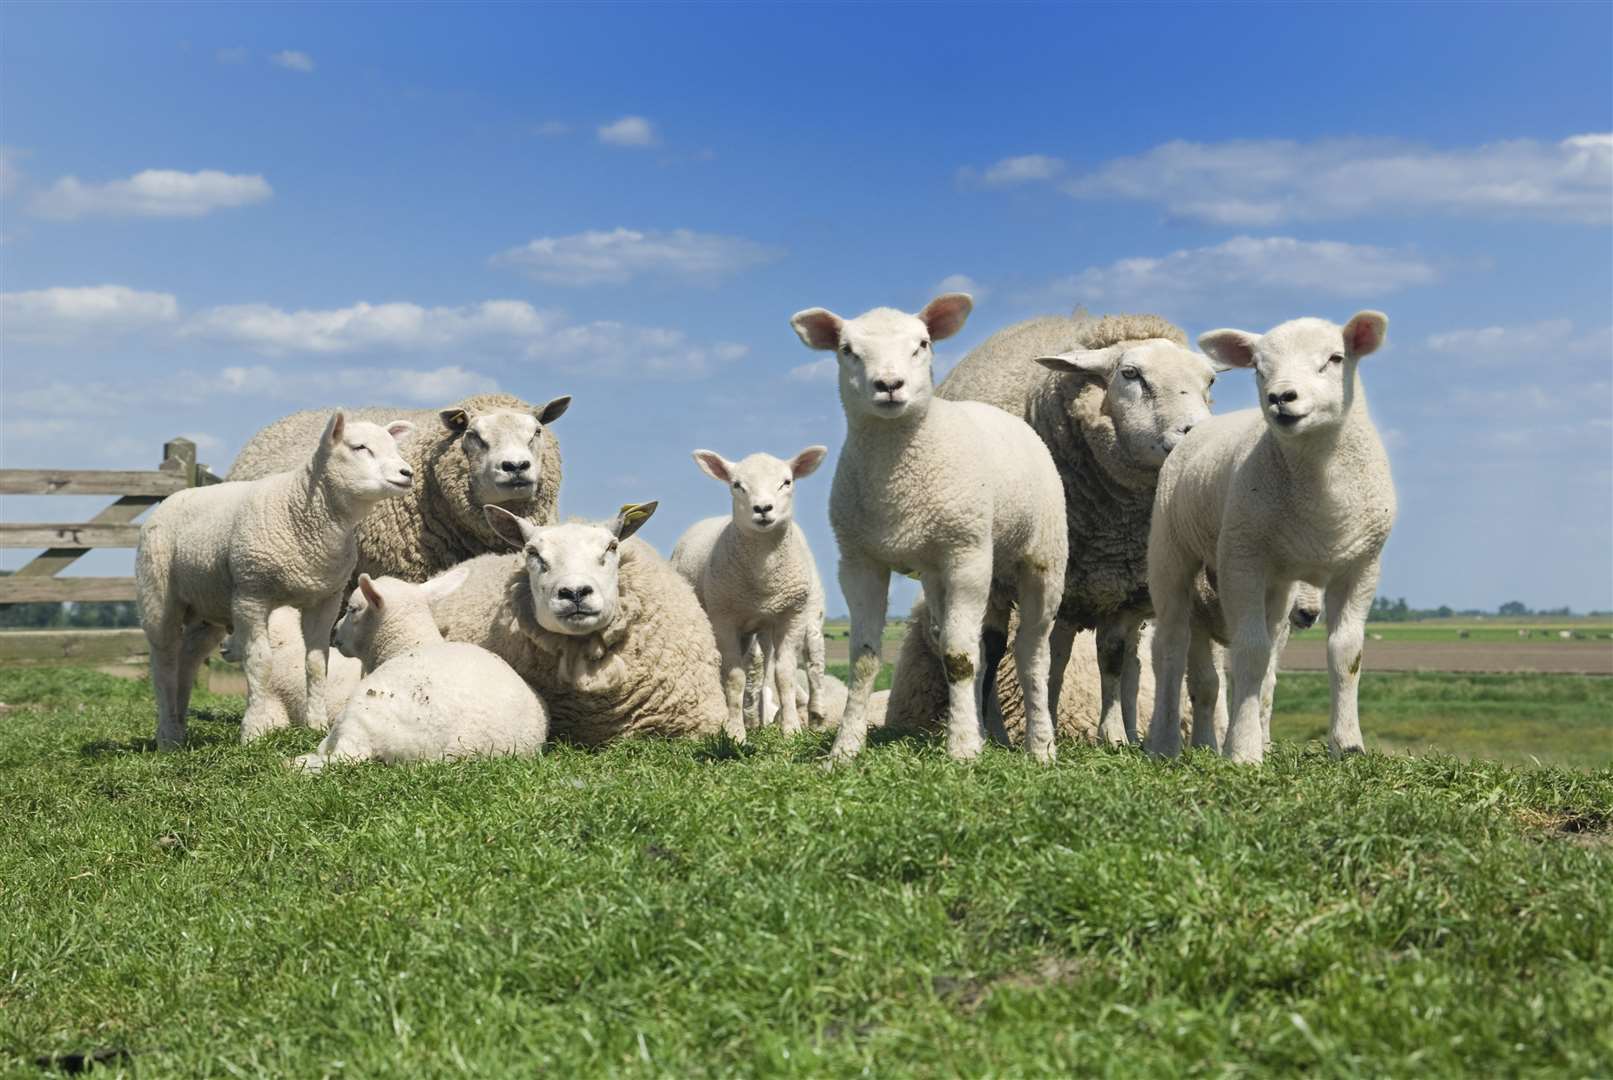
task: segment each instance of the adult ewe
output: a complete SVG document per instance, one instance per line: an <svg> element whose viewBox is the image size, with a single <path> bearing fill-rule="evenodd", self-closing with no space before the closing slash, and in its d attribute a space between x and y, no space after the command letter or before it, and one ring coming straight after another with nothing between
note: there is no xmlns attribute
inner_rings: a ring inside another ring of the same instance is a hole
<svg viewBox="0 0 1613 1080"><path fill-rule="evenodd" d="M939 296L916 315L880 307L848 321L820 307L798 312L791 323L807 347L835 352L839 362L839 392L849 428L831 492L831 520L841 552L839 580L851 614L852 685L831 756L839 761L858 754L866 738L868 701L879 669L890 571L917 572L937 613L938 641L948 680L948 751L956 759L973 759L981 750L982 629L1006 632L1009 599L1017 599L1023 631L1016 645L1021 678L1028 683L1027 749L1039 760L1051 760L1055 752L1048 702L1048 636L1062 587L1066 558L1063 495L1056 468L1045 446L1025 422L985 403L941 400L933 396L932 344L959 331L973 306L966 293Z"/></svg>
<svg viewBox="0 0 1613 1080"><path fill-rule="evenodd" d="M406 411L368 408L351 412L352 419L373 420L396 415L415 423L418 433L404 451L417 479L413 490L367 518L358 532L358 561L352 575L393 576L417 583L475 556L504 550L502 542L487 523L481 508L493 504L538 524L554 523L562 472L558 443L548 427L565 412L572 398L563 396L537 407L505 393L469 397L446 409ZM305 458L322 422L317 412L297 412L256 433L243 449L229 472L229 479L254 479L291 468Z"/></svg>
<svg viewBox="0 0 1613 1080"><path fill-rule="evenodd" d="M827 453L827 446L808 447L787 461L762 452L734 463L709 450L693 451L699 469L728 488L732 501L731 515L701 520L685 531L672 552L671 563L695 591L710 620L723 664L722 676L730 714L727 730L742 738L746 675L746 643L754 636L762 648L763 688L773 689L784 734L793 735L802 729L795 702L795 671L812 635L818 638L817 654L821 658L823 595L812 554L800 527L792 520L795 482L815 472ZM809 714L817 726L824 720L821 663L814 668L809 661ZM765 723L768 697L764 692L761 706Z"/></svg>
<svg viewBox="0 0 1613 1080"><path fill-rule="evenodd" d="M630 538L656 509L653 503L627 506L607 525L576 523L540 527L493 506L485 510L495 529L521 554L482 556L463 565L470 571L465 585L433 603L433 613L446 640L479 644L510 664L538 693L549 711L551 736L592 745L625 735L703 735L720 731L727 716L716 645L709 623L691 587L643 541Z"/></svg>
<svg viewBox="0 0 1613 1080"><path fill-rule="evenodd" d="M458 589L469 573L460 567L421 585L362 575L335 635L341 653L361 661L366 674L316 752L296 759L294 764L316 772L332 761L382 760L388 762L447 759L475 755L535 753L543 746L548 728L544 709L529 686L502 660L476 645L444 641L433 619L429 601Z"/></svg>
<svg viewBox="0 0 1613 1080"><path fill-rule="evenodd" d="M241 727L242 742L294 721L319 729L326 727L325 671L331 629L356 558L355 528L379 503L411 489L413 474L394 441L413 429L409 421L395 420L385 426L352 420L338 410L305 450L301 467L258 480L183 490L158 505L142 528L136 556L137 596L142 626L150 643L152 678L158 706L157 742L163 748L184 742L188 702L197 669L233 625L245 659L247 706ZM286 606L300 612L304 693L291 708L276 692L269 613Z"/></svg>
<svg viewBox="0 0 1613 1080"><path fill-rule="evenodd" d="M1199 346L1224 365L1254 368L1261 408L1218 416L1200 425L1177 447L1162 470L1149 544L1149 582L1157 614L1153 652L1157 701L1147 746L1155 753L1173 757L1180 749L1179 688L1190 644L1206 632L1192 610L1200 570L1213 575L1230 640L1230 724L1222 752L1237 762L1260 763L1264 755L1262 688L1274 677L1278 640L1298 582L1324 590L1332 696L1329 743L1336 754L1363 750L1356 703L1365 617L1377 588L1380 555L1396 514L1396 500L1386 454L1368 412L1357 369L1359 360L1380 348L1388 320L1376 311L1362 311L1342 327L1316 317L1292 320L1261 336L1236 330L1214 330L1200 337Z"/></svg>
<svg viewBox="0 0 1613 1080"><path fill-rule="evenodd" d="M1207 358L1188 349L1185 333L1157 315L1137 314L1088 319L1048 315L1001 330L966 356L936 391L941 399L987 402L1027 421L1049 450L1062 480L1068 550L1062 597L1050 641L1051 667L1049 696L1056 710L1076 633L1095 628L1102 699L1099 738L1113 745L1137 740L1138 632L1151 610L1147 589L1146 559L1149 524L1159 468L1180 438L1210 415L1210 389L1217 371ZM939 659L924 647L930 635L917 634L905 641L892 694L892 710L912 714L912 703L933 701L944 676ZM994 713L999 707L997 663L1006 651L1006 639L989 630L985 638L986 708ZM1011 665L1002 674L1010 683L1018 682ZM1012 724L1024 723L1022 715L1005 717Z"/></svg>

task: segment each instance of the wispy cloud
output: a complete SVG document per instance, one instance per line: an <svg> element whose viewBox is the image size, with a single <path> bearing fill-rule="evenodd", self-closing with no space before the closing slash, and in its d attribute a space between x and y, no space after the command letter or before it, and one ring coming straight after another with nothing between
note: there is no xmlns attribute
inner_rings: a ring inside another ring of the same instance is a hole
<svg viewBox="0 0 1613 1080"><path fill-rule="evenodd" d="M215 170L188 172L148 168L127 179L88 184L73 176L64 177L32 199L31 209L37 216L60 220L71 220L91 216L132 217L201 217L219 209L251 205L271 198L274 190L260 174L230 174Z"/></svg>
<svg viewBox="0 0 1613 1080"><path fill-rule="evenodd" d="M1477 218L1523 218L1605 224L1613 219L1613 134L1592 133L1552 142L1519 139L1453 149L1436 149L1388 139L1334 138L1304 142L1289 140L1239 140L1216 143L1171 141L1138 155L1114 159L1060 184L1064 192L1084 200L1126 200L1158 204L1173 216L1235 227L1268 226L1284 222L1349 218L1372 214L1426 213Z"/></svg>
<svg viewBox="0 0 1613 1080"><path fill-rule="evenodd" d="M962 274L953 274L944 278L936 284L933 290L937 294L953 292L961 292L970 294L975 300L980 300L989 294L991 290L968 275Z"/></svg>
<svg viewBox="0 0 1613 1080"><path fill-rule="evenodd" d="M300 73L312 73L315 69L315 62L308 53L294 50L284 50L272 54L269 58L272 63L283 68Z"/></svg>
<svg viewBox="0 0 1613 1080"><path fill-rule="evenodd" d="M563 319L556 313L537 309L523 300L494 300L458 307L428 307L406 302L371 304L363 301L343 308L287 311L264 303L217 306L198 313L180 330L183 336L236 343L270 355L293 353L333 354L383 348L415 351L459 347L475 342L535 339L558 327Z"/></svg>
<svg viewBox="0 0 1613 1080"><path fill-rule="evenodd" d="M23 184L26 177L19 163L28 156L27 152L11 146L0 146L0 197L8 196L16 192Z"/></svg>
<svg viewBox="0 0 1613 1080"><path fill-rule="evenodd" d="M581 373L610 376L642 375L650 378L693 379L713 374L720 368L744 358L749 348L737 343L702 344L691 341L681 330L632 326L610 321L598 321L564 328L551 337L530 347L529 354L549 365Z"/></svg>
<svg viewBox="0 0 1613 1080"><path fill-rule="evenodd" d="M1514 362L1534 365L1562 356L1594 356L1603 361L1613 361L1613 327L1578 331L1571 319L1554 319L1533 323L1508 326L1494 325L1480 328L1451 330L1430 335L1425 343L1432 351L1468 361L1492 363Z"/></svg>
<svg viewBox="0 0 1613 1080"><path fill-rule="evenodd" d="M621 147L640 148L653 146L660 140L651 121L644 117L635 115L629 115L597 128L597 139L602 143Z"/></svg>
<svg viewBox="0 0 1613 1080"><path fill-rule="evenodd" d="M1051 180L1060 174L1065 168L1064 162L1056 157L1040 154L1029 154L1002 159L982 171L967 167L959 169L958 180L967 186L1006 187Z"/></svg>
<svg viewBox="0 0 1613 1080"><path fill-rule="evenodd" d="M577 286L625 282L639 276L658 275L714 280L778 258L782 252L743 238L681 229L666 231L640 231L619 227L610 231L590 231L568 236L538 238L492 257L493 265L517 269L546 284Z"/></svg>
<svg viewBox="0 0 1613 1080"><path fill-rule="evenodd" d="M60 287L0 294L0 333L8 340L27 343L64 343L95 336L114 337L132 332L174 324L180 315L176 297L167 293L142 291L111 284L87 287Z"/></svg>

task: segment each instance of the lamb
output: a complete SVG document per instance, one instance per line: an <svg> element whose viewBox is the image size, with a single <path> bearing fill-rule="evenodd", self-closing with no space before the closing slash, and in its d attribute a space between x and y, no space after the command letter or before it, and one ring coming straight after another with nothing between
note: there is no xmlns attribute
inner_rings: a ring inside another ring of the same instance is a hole
<svg viewBox="0 0 1613 1080"><path fill-rule="evenodd" d="M273 694L285 704L290 715L302 715L305 709L306 677L301 651L301 621L298 612L291 608L278 608L270 613L268 625L271 653L276 659L272 672ZM328 653L324 686L327 719L338 717L363 675L362 663L337 651ZM234 634L225 638L220 650L220 658L240 665L245 659L242 643ZM288 657L295 657L295 663L286 662Z"/></svg>
<svg viewBox="0 0 1613 1080"><path fill-rule="evenodd" d="M704 519L687 529L673 550L670 562L693 588L712 625L722 662L722 673L730 716L726 729L736 738L743 739L747 641L753 634L761 646L764 675L761 686L774 689L783 733L792 736L802 729L794 695L797 662L810 637L817 636L821 658L823 595L812 554L801 529L793 520L794 484L817 470L828 450L819 444L804 449L787 461L759 452L734 463L709 450L693 451L698 468L730 489L733 506L730 516ZM815 671L809 663L809 714L816 726L823 721L821 660ZM761 707L765 721L769 706L765 693Z"/></svg>
<svg viewBox="0 0 1613 1080"><path fill-rule="evenodd" d="M476 645L444 641L432 616L430 601L452 592L467 580L469 569L460 566L420 586L389 577L374 580L363 574L335 634L341 654L360 660L366 674L317 751L294 760L294 764L316 772L332 762L377 759L388 762L447 759L480 754L526 754L540 751L547 734L547 716L530 687L502 660Z"/></svg>
<svg viewBox="0 0 1613 1080"><path fill-rule="evenodd" d="M410 422L396 419L385 426L351 419L339 409L307 448L301 468L260 479L181 491L158 505L142 528L136 555L137 598L142 626L150 643L152 678L158 706L157 742L160 748L178 747L185 740L188 703L196 672L232 626L240 638L249 693L241 730L242 742L294 721L319 729L326 727L325 674L330 631L356 558L355 528L380 502L410 489L414 475L395 442L413 429ZM300 701L290 706L277 695L269 620L272 610L291 607L300 614L305 683Z"/></svg>
<svg viewBox="0 0 1613 1080"><path fill-rule="evenodd" d="M1260 763L1264 755L1263 693L1274 677L1278 639L1298 582L1323 590L1332 692L1329 743L1335 755L1363 751L1356 703L1366 614L1375 595L1381 552L1396 515L1396 500L1386 453L1369 415L1358 373L1359 361L1383 345L1388 319L1377 311L1361 311L1342 327L1318 318L1293 319L1262 335L1229 329L1202 334L1199 347L1225 365L1254 368L1261 408L1218 416L1196 427L1173 452L1161 473L1149 543L1149 585L1157 615L1153 655L1156 683L1155 715L1147 743L1151 752L1170 757L1180 751L1178 688L1186 655L1204 636L1193 615L1195 582L1201 570L1213 575L1230 640L1230 722L1222 752L1237 762Z"/></svg>
<svg viewBox="0 0 1613 1080"><path fill-rule="evenodd" d="M868 702L880 662L890 571L917 572L938 612L938 640L948 679L948 751L957 760L973 759L981 751L982 630L1006 634L1008 600L1017 599L1023 631L1017 643L1019 671L1028 684L1027 750L1039 760L1051 761L1055 753L1048 699L1049 633L1063 582L1067 552L1062 488L1051 455L1025 421L984 403L950 401L933 397L932 343L958 332L972 309L971 297L957 292L935 298L917 315L880 307L848 321L820 307L796 313L791 324L808 348L834 351L839 359L839 392L849 428L831 491L831 521L841 552L839 576L852 621L852 678L848 701L830 756L843 762L859 753L866 739Z"/></svg>
<svg viewBox="0 0 1613 1080"><path fill-rule="evenodd" d="M350 413L350 419L379 421L385 416L403 416L422 432L405 447L405 455L418 480L413 491L371 515L359 530L354 582L359 572L420 582L471 557L503 550L503 543L487 524L481 508L495 504L538 524L554 523L562 472L558 443L548 426L565 413L572 399L566 395L536 407L505 393L472 396L440 411L364 409ZM258 432L240 451L228 479L254 479L299 465L320 430L320 413L299 411ZM435 438L424 437L427 431L439 432Z"/></svg>
<svg viewBox="0 0 1613 1080"><path fill-rule="evenodd" d="M485 510L491 524L520 555L485 555L469 561L467 584L433 602L433 614L446 640L478 644L505 660L538 692L548 710L551 736L591 746L625 735L704 736L722 730L727 716L716 642L692 588L642 540L632 538L658 504L627 504L607 526L576 523L540 527L493 506Z"/></svg>
<svg viewBox="0 0 1613 1080"><path fill-rule="evenodd" d="M1000 331L967 355L939 387L936 395L950 401L983 401L1024 419L1040 437L1055 461L1063 487L1068 552L1062 597L1051 637L1050 700L1057 704L1077 631L1095 628L1102 698L1098 738L1112 745L1137 741L1138 633L1151 611L1147 593L1146 548L1155 486L1160 466L1182 436L1210 415L1210 389L1218 372L1206 356L1188 350L1185 333L1157 315L1133 314L1090 319L1056 316L1038 317ZM911 712L910 700L933 701L944 677L939 658L925 655L926 634L905 641L891 698L900 712ZM988 633L985 660L988 711L999 709L996 669L1007 642ZM1002 675L1012 682L1018 675L1010 666Z"/></svg>

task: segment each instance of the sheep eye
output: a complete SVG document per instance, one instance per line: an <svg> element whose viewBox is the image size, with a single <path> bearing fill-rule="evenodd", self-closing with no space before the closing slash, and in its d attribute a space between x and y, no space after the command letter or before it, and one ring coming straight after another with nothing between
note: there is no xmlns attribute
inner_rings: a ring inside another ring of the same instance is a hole
<svg viewBox="0 0 1613 1080"><path fill-rule="evenodd" d="M373 457L373 452L367 445L361 444L351 444L350 449L355 452L370 453Z"/></svg>
<svg viewBox="0 0 1613 1080"><path fill-rule="evenodd" d="M792 478L785 478L780 485L781 489L790 487L792 483Z"/></svg>
<svg viewBox="0 0 1613 1080"><path fill-rule="evenodd" d="M1134 381L1140 379L1140 373L1138 369L1134 367L1129 366L1122 368L1121 374L1125 379Z"/></svg>
<svg viewBox="0 0 1613 1080"><path fill-rule="evenodd" d="M613 538L608 544L606 551L607 554L618 551L619 546L619 540Z"/></svg>
<svg viewBox="0 0 1613 1080"><path fill-rule="evenodd" d="M843 356L850 357L854 355L853 349L849 343L846 343L841 345L840 351Z"/></svg>
<svg viewBox="0 0 1613 1080"><path fill-rule="evenodd" d="M1340 364L1344 361L1344 357L1342 353L1336 353L1331 355L1329 359L1331 363Z"/></svg>

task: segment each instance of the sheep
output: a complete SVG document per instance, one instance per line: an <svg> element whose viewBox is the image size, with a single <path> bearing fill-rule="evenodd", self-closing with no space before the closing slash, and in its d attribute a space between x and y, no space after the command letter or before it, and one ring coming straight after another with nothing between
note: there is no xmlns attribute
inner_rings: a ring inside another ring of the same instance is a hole
<svg viewBox="0 0 1613 1080"><path fill-rule="evenodd" d="M672 551L671 563L695 591L716 635L730 717L727 729L743 737L747 638L754 634L763 654L763 687L774 689L783 733L791 736L801 730L794 694L796 663L813 633L822 642L823 592L805 535L793 519L794 484L815 471L827 454L827 446L807 447L787 461L762 452L735 463L710 450L697 449L692 454L700 470L728 488L733 502L731 516L706 518L687 529ZM814 674L809 665L809 714L820 724L823 714L822 700L813 700L812 690L821 698L822 664ZM763 720L767 719L768 701L763 693Z"/></svg>
<svg viewBox="0 0 1613 1080"><path fill-rule="evenodd" d="M855 757L866 740L868 701L880 662L890 572L917 572L938 612L939 641L948 680L948 752L956 760L974 759L983 747L981 631L1005 633L1009 598L1017 600L1024 630L1018 643L1019 670L1029 683L1026 749L1038 760L1051 761L1055 753L1048 697L1049 636L1066 564L1063 495L1056 468L1045 446L1025 422L985 403L934 398L932 344L959 331L973 307L967 293L940 295L916 315L880 307L848 321L820 307L797 312L791 323L806 347L836 352L839 362L839 392L849 428L832 486L830 516L841 553L839 575L852 621L852 677L848 705L831 749L832 762Z"/></svg>
<svg viewBox="0 0 1613 1080"><path fill-rule="evenodd" d="M352 419L379 421L384 413L413 421L421 433L405 448L405 456L419 479L413 491L368 517L358 533L359 556L352 580L360 573L421 582L471 557L503 550L502 542L486 523L481 507L496 504L537 524L554 523L562 474L559 446L548 427L565 413L572 399L565 395L536 407L505 393L472 396L439 411L364 409L350 413ZM319 432L320 413L299 411L257 432L241 451L229 472L229 479L254 479L295 466ZM425 431L438 431L437 438L425 438Z"/></svg>
<svg viewBox="0 0 1613 1080"><path fill-rule="evenodd" d="M1051 669L1049 696L1056 709L1076 632L1095 628L1103 705L1098 734L1110 745L1137 741L1138 634L1151 611L1147 594L1146 549L1157 471L1180 438L1210 415L1210 389L1218 372L1209 359L1188 349L1184 332L1156 315L1132 314L1098 318L1043 316L1001 330L968 354L938 387L936 396L951 401L983 401L1025 419L1050 451L1062 482L1068 551L1062 596L1050 641ZM907 698L933 700L944 675L938 658L924 659L920 649L927 636L918 634L904 649L892 698L899 711L908 711ZM1006 641L989 632L986 638L986 709L997 712L1000 697L992 692Z"/></svg>
<svg viewBox="0 0 1613 1080"><path fill-rule="evenodd" d="M197 669L232 627L240 637L248 690L241 730L242 742L294 721L320 730L326 726L325 673L330 631L356 558L355 528L379 503L412 488L413 472L395 442L413 429L410 421L394 420L385 425L353 420L338 409L306 451L302 468L260 479L185 490L160 503L142 527L136 555L137 600L142 625L150 645L152 678L158 706L157 744L166 749L185 740L188 702ZM293 607L300 615L305 687L300 699L288 705L274 690L276 679L269 622L272 610Z"/></svg>
<svg viewBox="0 0 1613 1080"><path fill-rule="evenodd" d="M728 718L715 639L692 588L642 540L630 539L657 506L653 503L626 505L608 526L575 522L540 527L493 506L484 510L493 526L521 554L487 555L467 561L468 580L459 590L433 601L433 614L445 639L479 644L507 662L539 693L549 713L551 736L591 746L623 735L706 735L722 730Z"/></svg>
<svg viewBox="0 0 1613 1080"><path fill-rule="evenodd" d="M1376 311L1361 311L1342 326L1317 318L1293 319L1260 336L1236 330L1214 330L1199 337L1200 348L1223 365L1254 368L1260 408L1218 416L1197 426L1172 453L1161 472L1148 550L1150 591L1157 614L1153 650L1157 700L1147 748L1170 757L1179 752L1178 695L1185 653L1203 632L1192 625L1195 582L1201 570L1213 575L1230 640L1230 723L1222 750L1233 761L1258 764L1264 758L1263 697L1274 676L1278 639L1298 581L1324 590L1332 696L1328 743L1336 755L1363 751L1357 705L1365 620L1376 590L1381 552L1396 515L1396 500L1387 456L1367 410L1357 364L1383 344L1388 318Z"/></svg>
<svg viewBox="0 0 1613 1080"><path fill-rule="evenodd" d="M447 759L479 754L524 754L537 752L544 745L548 724L541 701L507 663L476 645L444 641L432 616L430 601L450 593L466 580L469 570L460 566L419 586L389 577L374 579L362 574L335 635L341 654L361 661L365 675L317 751L296 759L293 764L317 773L331 762L377 759L388 762Z"/></svg>
<svg viewBox="0 0 1613 1080"><path fill-rule="evenodd" d="M301 621L298 612L291 608L278 608L270 613L268 625L271 653L276 659L272 669L273 694L286 705L290 715L301 715L305 708L306 679L301 658ZM324 686L327 718L333 719L339 716L363 674L361 662L336 651L328 654ZM220 659L241 665L245 659L241 640L233 634L225 638L220 650ZM295 663L284 662L289 655L297 658Z"/></svg>

